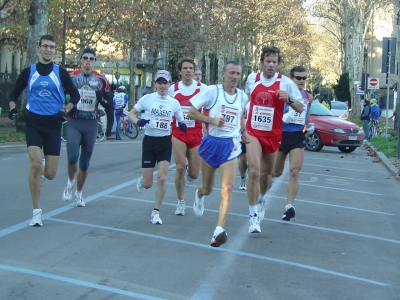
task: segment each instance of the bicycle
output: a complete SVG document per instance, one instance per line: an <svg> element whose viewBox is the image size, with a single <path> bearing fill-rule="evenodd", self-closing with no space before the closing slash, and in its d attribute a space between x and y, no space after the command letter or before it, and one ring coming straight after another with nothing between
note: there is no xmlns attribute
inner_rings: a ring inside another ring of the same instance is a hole
<svg viewBox="0 0 400 300"><path fill-rule="evenodd" d="M131 139L135 139L138 137L140 128L135 124L128 120L127 116L129 112L123 108L120 109L121 114L121 118L118 122L117 126L119 138L122 139L126 136Z"/></svg>
<svg viewBox="0 0 400 300"><path fill-rule="evenodd" d="M98 109L97 115L98 127L98 132L96 138L96 142L102 142L105 138L105 127L102 123L102 118L106 115L103 109ZM67 141L66 136L67 127L66 129L67 124L67 120L62 123L61 136L62 141L66 142Z"/></svg>
<svg viewBox="0 0 400 300"><path fill-rule="evenodd" d="M381 136L385 132L384 128L380 128L379 123L375 120L371 120L369 124L369 138L371 138L375 135L377 136Z"/></svg>

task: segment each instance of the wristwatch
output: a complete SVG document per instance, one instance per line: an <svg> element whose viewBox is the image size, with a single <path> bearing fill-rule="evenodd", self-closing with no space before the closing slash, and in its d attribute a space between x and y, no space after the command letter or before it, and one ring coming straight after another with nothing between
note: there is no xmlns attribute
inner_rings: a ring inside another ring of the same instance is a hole
<svg viewBox="0 0 400 300"><path fill-rule="evenodd" d="M289 104L293 104L295 101L289 97L288 99L289 103Z"/></svg>

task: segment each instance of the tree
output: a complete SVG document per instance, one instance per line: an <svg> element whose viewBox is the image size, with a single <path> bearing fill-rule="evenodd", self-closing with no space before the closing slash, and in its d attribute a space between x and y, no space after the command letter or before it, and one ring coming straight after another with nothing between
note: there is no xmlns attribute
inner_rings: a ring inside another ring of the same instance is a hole
<svg viewBox="0 0 400 300"><path fill-rule="evenodd" d="M349 73L346 72L346 73L341 74L341 75L337 84L335 85L333 85L333 89L336 96L336 99L342 101L349 101L351 97L350 96L349 83ZM349 102L350 107L351 107L351 103Z"/></svg>

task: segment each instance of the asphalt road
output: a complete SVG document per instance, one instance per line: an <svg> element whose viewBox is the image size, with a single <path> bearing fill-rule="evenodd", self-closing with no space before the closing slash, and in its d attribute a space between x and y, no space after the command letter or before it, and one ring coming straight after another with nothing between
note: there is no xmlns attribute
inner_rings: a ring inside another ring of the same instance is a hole
<svg viewBox="0 0 400 300"><path fill-rule="evenodd" d="M140 194L136 190L136 183L141 173L141 133L138 140L105 141L96 145L87 182L83 191L86 207L78 208L72 203L62 201L61 196L66 180L66 151L63 143L58 173L54 181L47 181L42 190L43 228L29 227L32 209L27 180L29 164L25 143L0 144L1 197L0 240L0 299L232 299L400 299L400 222L398 216L400 209L399 182L393 178L382 164L373 162L362 148L351 154L342 154L335 148L325 148L317 153L305 152L305 161L300 177L300 188L295 203L297 221L287 222L281 220L285 204L288 170L276 181L269 193L266 215L261 225L262 234L248 234L248 207L246 193L238 190L239 179L236 183L230 215L225 228L228 234L228 242L217 249L209 245L216 222L219 203L219 178L216 177L215 191L205 199L205 212L202 218L196 217L191 208L199 179L186 186L187 215L183 217L173 215L177 201L174 186L174 166L172 162L168 178L167 194L160 212L164 225L151 225L150 214L154 204L155 187Z"/></svg>

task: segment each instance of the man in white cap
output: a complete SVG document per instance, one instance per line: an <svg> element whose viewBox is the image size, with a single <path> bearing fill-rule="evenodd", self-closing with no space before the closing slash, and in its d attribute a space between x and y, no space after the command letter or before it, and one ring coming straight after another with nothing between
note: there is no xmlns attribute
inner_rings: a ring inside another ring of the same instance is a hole
<svg viewBox="0 0 400 300"><path fill-rule="evenodd" d="M156 193L156 199L154 208L151 214L151 223L161 225L162 221L159 216L159 212L166 190L166 178L168 171L172 154L171 125L174 116L178 123L178 128L184 132L187 130L179 102L168 95L168 89L171 84L171 77L169 72L165 70L160 70L156 72L154 86L157 92L145 95L140 99L128 115L129 120L141 127L145 127L145 134L142 145L142 176L137 183L137 189L139 193L152 187L153 183L153 173L156 163L158 167L157 181L158 185ZM141 119L136 118L137 112L142 112Z"/></svg>

